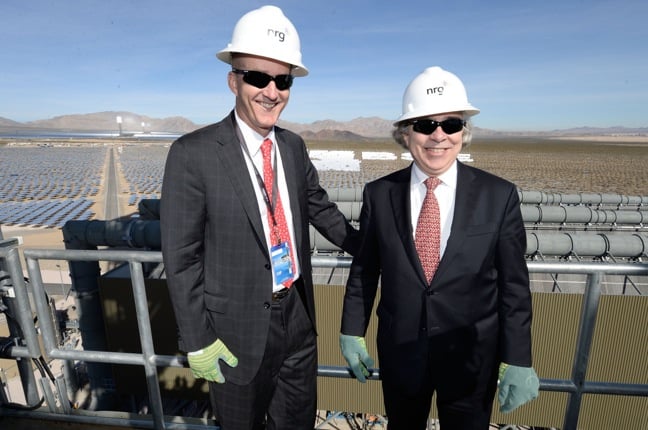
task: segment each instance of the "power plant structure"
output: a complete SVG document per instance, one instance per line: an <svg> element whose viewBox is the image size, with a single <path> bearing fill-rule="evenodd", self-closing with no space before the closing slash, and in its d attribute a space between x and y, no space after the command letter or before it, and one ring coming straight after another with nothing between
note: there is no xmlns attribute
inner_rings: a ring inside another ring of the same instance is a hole
<svg viewBox="0 0 648 430"><path fill-rule="evenodd" d="M193 379L183 355L177 350L177 334L167 291L160 251L159 194L160 164L153 166L139 185L127 180L132 192L126 205L137 206L137 212L123 216L119 210L119 176L142 175L137 163L125 166L113 148L96 147L87 164L101 156L106 159L101 182L91 172L82 180L71 171L68 180L84 184L85 189L72 188L53 197L55 178L30 183L32 188L44 187L44 209L22 201L0 208L0 223L14 227L21 222L60 228L64 250L22 247L19 240L0 230L0 312L8 330L0 335L0 363L15 362L18 374L11 381L21 394L17 401L5 371L0 368L0 427L25 429L41 427L74 429L97 428L178 429L219 428L209 416L206 383ZM493 418L500 428L593 429L620 428L648 428L648 263L648 196L607 193L559 193L519 189L519 194L527 241L526 255L534 298L534 364L541 380L541 396L522 410L506 416L494 411ZM337 345L342 298L351 258L310 227L319 334L318 409L325 413L313 428L326 428L331 418L361 413L383 417L379 362L368 384L356 384L345 365ZM331 198L350 221L357 224L362 204L362 186L327 187ZM44 278L43 266L52 261L65 261L69 270L70 285ZM104 185L104 220L98 219L84 200L98 195L98 181ZM10 185L0 180L0 200L19 191L20 179ZM74 207L55 206L55 200L68 202L81 199ZM365 421L362 428L381 428L388 417L369 426ZM375 338L375 320L366 339ZM373 356L377 356L374 344L368 345ZM430 429L436 412L433 407Z"/></svg>

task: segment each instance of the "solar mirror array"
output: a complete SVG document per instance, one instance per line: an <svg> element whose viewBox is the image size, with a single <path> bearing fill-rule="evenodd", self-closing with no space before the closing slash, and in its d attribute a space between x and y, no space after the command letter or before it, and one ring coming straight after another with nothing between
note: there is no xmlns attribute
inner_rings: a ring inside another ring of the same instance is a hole
<svg viewBox="0 0 648 430"><path fill-rule="evenodd" d="M61 227L70 219L82 220L91 219L94 215L92 207L100 189L107 149L103 147L4 146L0 148L0 223L7 225L28 225L42 227Z"/></svg>
<svg viewBox="0 0 648 430"><path fill-rule="evenodd" d="M168 146L125 146L118 150L119 155L116 159L118 163L124 179L122 185L121 192L128 194L128 206L136 206L141 199L159 199L161 192L161 187L165 161L168 150Z"/></svg>

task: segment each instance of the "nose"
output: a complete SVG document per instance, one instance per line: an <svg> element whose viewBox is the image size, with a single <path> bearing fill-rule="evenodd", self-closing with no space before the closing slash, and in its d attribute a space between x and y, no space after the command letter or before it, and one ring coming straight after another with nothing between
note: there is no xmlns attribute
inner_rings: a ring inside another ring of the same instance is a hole
<svg viewBox="0 0 648 430"><path fill-rule="evenodd" d="M436 128L430 136L431 139L438 142L446 138L448 136L447 135L443 130L441 126L437 126Z"/></svg>
<svg viewBox="0 0 648 430"><path fill-rule="evenodd" d="M270 81L268 85L263 89L263 95L271 99L276 99L278 96L279 91L276 86L276 84L274 81Z"/></svg>

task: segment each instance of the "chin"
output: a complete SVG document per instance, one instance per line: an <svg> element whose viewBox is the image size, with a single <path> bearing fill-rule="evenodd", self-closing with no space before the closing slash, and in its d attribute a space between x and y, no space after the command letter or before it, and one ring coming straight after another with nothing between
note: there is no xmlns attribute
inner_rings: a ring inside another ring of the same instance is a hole
<svg viewBox="0 0 648 430"><path fill-rule="evenodd" d="M279 117L278 115L264 115L258 117L256 122L258 126L258 127L266 129L272 128L277 122Z"/></svg>

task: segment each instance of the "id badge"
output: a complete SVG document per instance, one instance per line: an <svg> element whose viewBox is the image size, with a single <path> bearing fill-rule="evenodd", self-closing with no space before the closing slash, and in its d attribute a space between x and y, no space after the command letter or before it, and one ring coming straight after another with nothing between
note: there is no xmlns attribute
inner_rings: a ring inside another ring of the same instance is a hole
<svg viewBox="0 0 648 430"><path fill-rule="evenodd" d="M277 284L282 284L288 281L292 281L294 268L293 270L289 246L287 242L283 242L277 245L276 245L271 248L271 258L274 275Z"/></svg>

